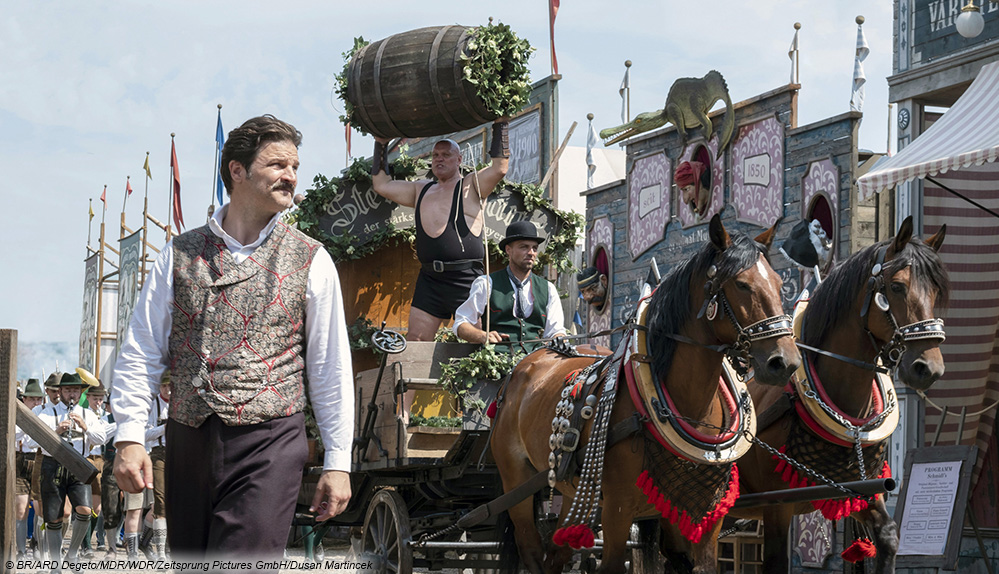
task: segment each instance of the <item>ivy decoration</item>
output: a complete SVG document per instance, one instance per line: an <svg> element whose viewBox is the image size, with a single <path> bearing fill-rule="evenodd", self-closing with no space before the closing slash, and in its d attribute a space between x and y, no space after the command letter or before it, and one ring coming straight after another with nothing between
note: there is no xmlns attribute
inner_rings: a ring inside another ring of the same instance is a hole
<svg viewBox="0 0 999 574"><path fill-rule="evenodd" d="M481 26L468 30L469 38L460 58L465 62L464 79L477 87L477 94L482 101L486 109L500 117L514 115L528 105L531 91L528 62L531 55L535 50L526 39L520 39L508 25L500 23L495 25L490 22L487 26Z"/></svg>
<svg viewBox="0 0 999 574"><path fill-rule="evenodd" d="M460 428L462 425L462 417L453 417L439 416L425 417L418 415L410 415L408 426L413 427L454 428Z"/></svg>
<svg viewBox="0 0 999 574"><path fill-rule="evenodd" d="M340 121L345 125L349 125L353 127L363 134L367 134L356 120L354 107L347 98L349 73L349 64L355 54L370 43L361 37L355 37L353 43L353 47L349 50L342 53L344 60L344 64L340 73L335 75L335 93L343 103L344 107L344 113L339 116Z"/></svg>
<svg viewBox="0 0 999 574"><path fill-rule="evenodd" d="M495 345L486 344L466 357L450 359L448 363L441 365L441 372L438 382L453 396L461 400L465 409L483 410L486 406L481 400L473 401L467 400L467 395L469 391L478 380L486 380L497 381L508 375L525 355L521 352L510 354L504 351L497 351Z"/></svg>

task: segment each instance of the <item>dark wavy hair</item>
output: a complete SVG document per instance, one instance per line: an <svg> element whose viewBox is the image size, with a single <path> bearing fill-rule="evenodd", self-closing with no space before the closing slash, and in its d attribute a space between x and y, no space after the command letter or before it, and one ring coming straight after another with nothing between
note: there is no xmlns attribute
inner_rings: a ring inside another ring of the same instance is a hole
<svg viewBox="0 0 999 574"><path fill-rule="evenodd" d="M656 380L663 381L673 359L677 344L675 340L662 335L680 333L680 329L701 307L691 308L691 296L690 285L692 277L705 274L709 266L713 264L717 267L716 284L720 287L728 280L757 262L761 254L769 260L765 247L742 233L730 233L730 246L722 252L710 241L694 256L670 273L660 284L652 295L649 304L647 324L648 330L648 351L652 358L652 369ZM695 285L694 289L700 289L701 285Z"/></svg>
<svg viewBox="0 0 999 574"><path fill-rule="evenodd" d="M302 135L294 126L276 118L272 115L267 114L262 116L252 118L243 123L240 127L230 131L223 147L220 159L220 173L228 194L232 194L232 177L228 167L230 162L235 160L249 170L250 165L254 162L261 148L267 143L279 141L289 141L297 147L301 145Z"/></svg>

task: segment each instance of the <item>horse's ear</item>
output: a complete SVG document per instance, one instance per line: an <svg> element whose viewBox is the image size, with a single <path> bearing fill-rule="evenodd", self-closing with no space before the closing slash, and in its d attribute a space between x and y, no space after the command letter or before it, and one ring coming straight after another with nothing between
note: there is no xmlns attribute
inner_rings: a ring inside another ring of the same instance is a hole
<svg viewBox="0 0 999 574"><path fill-rule="evenodd" d="M778 217L773 226L756 237L755 240L765 246L768 252L776 235L777 228L783 217Z"/></svg>
<svg viewBox="0 0 999 574"><path fill-rule="evenodd" d="M947 227L944 223L940 228L937 233L923 241L935 251L938 252L943 242L946 235L946 231Z"/></svg>
<svg viewBox="0 0 999 574"><path fill-rule="evenodd" d="M714 246L723 251L728 248L731 242L730 237L723 224L722 223L720 215L716 213L709 222L709 237Z"/></svg>
<svg viewBox="0 0 999 574"><path fill-rule="evenodd" d="M902 223L897 233L893 239L890 250L890 254L900 253L911 240L913 229L912 216L908 216Z"/></svg>

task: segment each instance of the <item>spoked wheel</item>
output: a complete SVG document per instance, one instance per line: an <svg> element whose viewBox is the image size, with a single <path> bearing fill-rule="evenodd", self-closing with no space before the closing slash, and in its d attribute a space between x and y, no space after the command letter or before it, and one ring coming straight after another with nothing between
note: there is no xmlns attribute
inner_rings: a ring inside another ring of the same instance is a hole
<svg viewBox="0 0 999 574"><path fill-rule="evenodd" d="M397 492L390 490L381 490L374 495L366 513L361 540L361 558L373 562L372 571L381 574L412 574L413 556L409 544L411 537L408 511L402 498Z"/></svg>

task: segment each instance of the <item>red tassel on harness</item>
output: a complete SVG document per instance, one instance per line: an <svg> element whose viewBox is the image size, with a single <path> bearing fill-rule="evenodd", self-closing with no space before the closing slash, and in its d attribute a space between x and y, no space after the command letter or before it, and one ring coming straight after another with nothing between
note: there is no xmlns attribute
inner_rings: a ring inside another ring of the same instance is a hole
<svg viewBox="0 0 999 574"><path fill-rule="evenodd" d="M853 563L860 562L866 558L870 558L876 556L877 552L876 548L872 542L867 538L856 539L851 546L841 553L842 558L846 561Z"/></svg>
<svg viewBox="0 0 999 574"><path fill-rule="evenodd" d="M553 536L553 543L560 546L567 545L574 549L587 548L593 547L595 542L595 537L591 528L585 524L577 524L558 529Z"/></svg>
<svg viewBox="0 0 999 574"><path fill-rule="evenodd" d="M497 413L498 406L496 401L492 401L487 409L486 414L490 419L494 419Z"/></svg>

